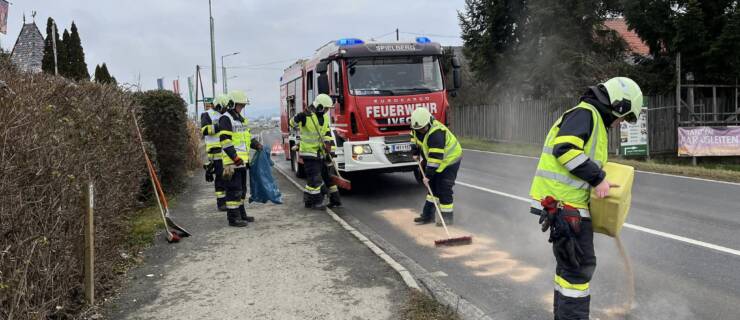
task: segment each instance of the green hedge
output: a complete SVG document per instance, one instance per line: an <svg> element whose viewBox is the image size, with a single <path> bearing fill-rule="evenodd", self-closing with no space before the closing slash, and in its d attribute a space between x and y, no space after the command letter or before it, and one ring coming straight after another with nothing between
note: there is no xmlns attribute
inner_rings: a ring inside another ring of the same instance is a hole
<svg viewBox="0 0 740 320"><path fill-rule="evenodd" d="M188 141L189 137L187 124L188 120L186 103L181 97L169 91L161 90L154 90L134 94L135 103L141 106L141 117L145 140L153 143L156 154L152 156L158 168L162 184L166 192L174 192L182 190L186 184L186 172L188 157Z"/></svg>

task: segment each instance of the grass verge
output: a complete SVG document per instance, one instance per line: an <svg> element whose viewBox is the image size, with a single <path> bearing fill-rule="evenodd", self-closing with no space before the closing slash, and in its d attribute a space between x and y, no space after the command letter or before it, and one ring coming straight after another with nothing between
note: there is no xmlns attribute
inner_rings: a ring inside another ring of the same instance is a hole
<svg viewBox="0 0 740 320"><path fill-rule="evenodd" d="M130 233L127 241L130 248L137 251L151 245L158 231L163 229L164 225L158 206L154 205L143 209L134 214L129 221L130 229Z"/></svg>
<svg viewBox="0 0 740 320"><path fill-rule="evenodd" d="M643 171L676 175L740 183L740 165L733 164L711 163L701 164L697 166L693 166L689 164L684 164L687 159L661 159L646 161L611 157L610 161L627 165L632 166L637 170ZM478 150L504 153L537 157L541 154L541 147L532 145L520 144L499 143L469 138L459 138L460 142L464 148Z"/></svg>
<svg viewBox="0 0 740 320"><path fill-rule="evenodd" d="M459 320L461 319L454 309L449 306L442 304L430 296L412 289L406 304L401 311L401 319L408 320Z"/></svg>

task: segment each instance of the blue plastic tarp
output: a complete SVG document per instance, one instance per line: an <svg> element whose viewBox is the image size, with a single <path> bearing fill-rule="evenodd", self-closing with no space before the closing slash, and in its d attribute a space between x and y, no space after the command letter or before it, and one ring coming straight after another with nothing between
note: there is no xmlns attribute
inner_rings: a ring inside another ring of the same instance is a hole
<svg viewBox="0 0 740 320"><path fill-rule="evenodd" d="M249 176L251 193L249 199L249 203L253 202L266 203L270 201L277 204L282 204L282 200L281 193L272 174L272 167L274 164L266 150L271 150L270 145L264 145L263 149L256 152L250 162L250 171Z"/></svg>

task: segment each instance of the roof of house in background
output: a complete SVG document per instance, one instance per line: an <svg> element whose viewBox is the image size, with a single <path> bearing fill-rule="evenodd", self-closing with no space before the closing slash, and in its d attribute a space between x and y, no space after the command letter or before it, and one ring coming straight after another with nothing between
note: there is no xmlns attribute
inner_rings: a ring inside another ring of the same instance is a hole
<svg viewBox="0 0 740 320"><path fill-rule="evenodd" d="M44 38L40 31L34 22L29 24L24 24L13 48L11 55L11 62L23 71L37 73L42 72L42 63L44 52Z"/></svg>
<svg viewBox="0 0 740 320"><path fill-rule="evenodd" d="M624 18L616 18L612 19L608 19L603 23L606 27L615 31L623 38L628 45L631 51L637 54L641 55L646 56L650 55L650 49L648 45L633 31L629 30L629 29Z"/></svg>

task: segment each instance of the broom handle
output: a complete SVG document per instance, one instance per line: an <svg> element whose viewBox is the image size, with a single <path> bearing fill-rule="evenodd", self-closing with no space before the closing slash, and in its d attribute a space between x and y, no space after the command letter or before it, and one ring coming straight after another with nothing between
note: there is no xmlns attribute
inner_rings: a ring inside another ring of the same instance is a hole
<svg viewBox="0 0 740 320"><path fill-rule="evenodd" d="M167 222L165 216L165 212L163 209L161 200L159 196L159 190L155 181L156 175L146 152L141 133L138 124L135 112L132 109L132 114L134 121L135 126L137 130L137 133L147 165L150 179L157 201L158 207L159 207L164 224L164 228L168 234L170 233Z"/></svg>
<svg viewBox="0 0 740 320"><path fill-rule="evenodd" d="M452 238L449 232L443 217L441 213L441 211L437 203L437 199L434 195L431 189L431 188L427 182L423 182L426 187L429 193L433 198L433 202L437 213L443 226L448 238ZM420 159L417 163L418 166L421 174L424 179L426 179L426 177L423 169L421 163Z"/></svg>
<svg viewBox="0 0 740 320"><path fill-rule="evenodd" d="M336 163L334 159L331 155L330 152L328 155L332 162L332 164L338 177L343 180L344 180L340 174ZM319 135L319 139L318 143L321 149L324 145L324 143L322 139L320 133ZM315 122L313 118L309 118L314 126L314 127L318 128L318 126L316 122Z"/></svg>
<svg viewBox="0 0 740 320"><path fill-rule="evenodd" d="M135 126L137 130L137 134L139 138L147 165L152 174L151 176L155 185L155 189L157 193L161 196L161 201L159 196L157 200L162 202L166 210L169 211L168 202L161 186L161 184L156 174L156 170L154 169L153 165L146 152L143 142L143 138L134 112L132 109L132 113L134 114L134 120Z"/></svg>

